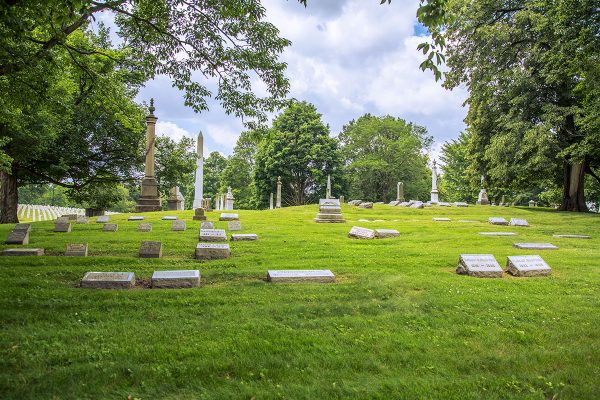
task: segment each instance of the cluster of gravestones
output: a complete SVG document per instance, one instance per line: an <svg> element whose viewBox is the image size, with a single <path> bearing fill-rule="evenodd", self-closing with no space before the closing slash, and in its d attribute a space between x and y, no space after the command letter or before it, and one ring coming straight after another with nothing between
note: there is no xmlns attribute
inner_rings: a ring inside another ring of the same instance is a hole
<svg viewBox="0 0 600 400"><path fill-rule="evenodd" d="M411 200L409 201L392 201L388 203L388 205L402 207L418 209L435 206L448 207L456 206L454 207L468 207L468 203L462 202L456 202L452 203L442 202L435 203L418 201L419 200ZM347 204L355 206L359 208L369 209L373 208L373 204L378 204L382 205L386 203L380 202L367 202L360 200L351 200Z"/></svg>
<svg viewBox="0 0 600 400"><path fill-rule="evenodd" d="M30 219L34 222L39 221L47 221L56 219L63 215L78 215L82 216L85 215L85 210L80 208L63 207L44 205L18 204L18 215L20 219ZM114 212L105 212L108 215L119 214Z"/></svg>

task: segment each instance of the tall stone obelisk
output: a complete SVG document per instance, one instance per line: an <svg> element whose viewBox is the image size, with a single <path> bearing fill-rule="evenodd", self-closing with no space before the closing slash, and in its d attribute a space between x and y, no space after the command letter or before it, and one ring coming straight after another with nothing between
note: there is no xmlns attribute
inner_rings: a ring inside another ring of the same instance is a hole
<svg viewBox="0 0 600 400"><path fill-rule="evenodd" d="M437 185L437 169L436 162L434 159L433 163L432 174L432 185L431 198L430 202L433 203L437 203L439 202Z"/></svg>
<svg viewBox="0 0 600 400"><path fill-rule="evenodd" d="M405 201L404 194L404 186L403 182L398 182L397 185L397 197L396 201L403 202Z"/></svg>
<svg viewBox="0 0 600 400"><path fill-rule="evenodd" d="M196 162L195 189L193 205L193 209L202 208L203 190L203 135L201 130L198 135L197 142L197 158Z"/></svg>
<svg viewBox="0 0 600 400"><path fill-rule="evenodd" d="M276 208L281 208L281 203L282 185L281 178L279 175L277 180L276 197Z"/></svg>
<svg viewBox="0 0 600 400"><path fill-rule="evenodd" d="M155 133L155 127L157 119L154 113L155 110L153 98L150 101L149 113L146 118L147 125L146 144L145 176L142 180L141 189L141 193L136 206L136 212L140 212L161 211L161 204L158 189L158 185L154 173L154 155Z"/></svg>
<svg viewBox="0 0 600 400"><path fill-rule="evenodd" d="M330 175L328 173L327 180L326 195L326 199L330 199L332 198L331 181Z"/></svg>

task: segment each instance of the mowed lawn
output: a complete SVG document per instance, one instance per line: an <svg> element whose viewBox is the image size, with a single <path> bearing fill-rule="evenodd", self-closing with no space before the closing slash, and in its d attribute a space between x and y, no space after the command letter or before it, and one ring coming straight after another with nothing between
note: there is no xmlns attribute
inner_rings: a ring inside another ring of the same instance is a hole
<svg viewBox="0 0 600 400"><path fill-rule="evenodd" d="M343 205L346 224L314 224L317 205L261 211L238 211L243 229L240 233L258 233L259 242L231 242L232 258L204 263L193 258L200 222L191 220L192 211L148 213L144 222L153 222L153 232L137 232L138 221L126 221L128 215L111 215L111 223L119 223L118 233L102 232L102 224L73 225L72 233L53 233L53 222L33 222L29 247L43 247L46 257L0 257L0 399L172 399L600 399L600 215L561 213L549 209L484 207L407 209L378 204L371 211ZM540 254L553 269L551 277L482 279L458 275L454 272L460 253L492 253L504 268L508 255ZM77 286L86 271L131 271L142 284L131 290L89 290ZM332 269L338 281L333 284L272 284L265 281L267 269ZM151 289L146 286L154 270L200 269L203 285L194 289ZM364 241L346 238L352 225L370 228L398 229L402 234L396 238ZM141 240L163 241L163 259L138 259L137 254ZM491 216L526 218L532 227L491 226L486 221ZM551 242L560 250L527 251L511 247L514 242ZM67 243L89 243L89 258L62 256ZM170 232L171 222L159 219L165 215L177 215L188 222L186 232ZM517 237L486 237L477 234L483 231L507 231L519 233ZM554 238L553 234L591 234L591 240ZM2 241L14 226L2 225L0 231ZM451 222L433 222L432 217L450 217ZM210 212L208 220L217 221L219 213ZM385 220L381 222L356 222L360 219ZM226 222L217 222L217 228L226 228Z"/></svg>

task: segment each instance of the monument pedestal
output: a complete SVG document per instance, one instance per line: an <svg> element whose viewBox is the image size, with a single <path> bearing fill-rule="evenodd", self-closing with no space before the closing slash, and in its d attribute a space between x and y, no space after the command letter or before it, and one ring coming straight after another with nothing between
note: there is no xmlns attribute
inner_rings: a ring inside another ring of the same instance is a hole
<svg viewBox="0 0 600 400"><path fill-rule="evenodd" d="M142 179L141 194L136 206L136 212L142 212L161 211L161 203L160 198L158 194L158 185L154 177L146 177Z"/></svg>

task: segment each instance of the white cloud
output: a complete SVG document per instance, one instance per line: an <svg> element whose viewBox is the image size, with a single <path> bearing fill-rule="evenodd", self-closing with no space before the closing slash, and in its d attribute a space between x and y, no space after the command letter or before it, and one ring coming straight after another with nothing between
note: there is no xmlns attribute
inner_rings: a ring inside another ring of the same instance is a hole
<svg viewBox="0 0 600 400"><path fill-rule="evenodd" d="M156 134L162 136L166 136L178 142L184 137L195 138L191 133L172 122L166 121L162 121L158 120L156 124Z"/></svg>

